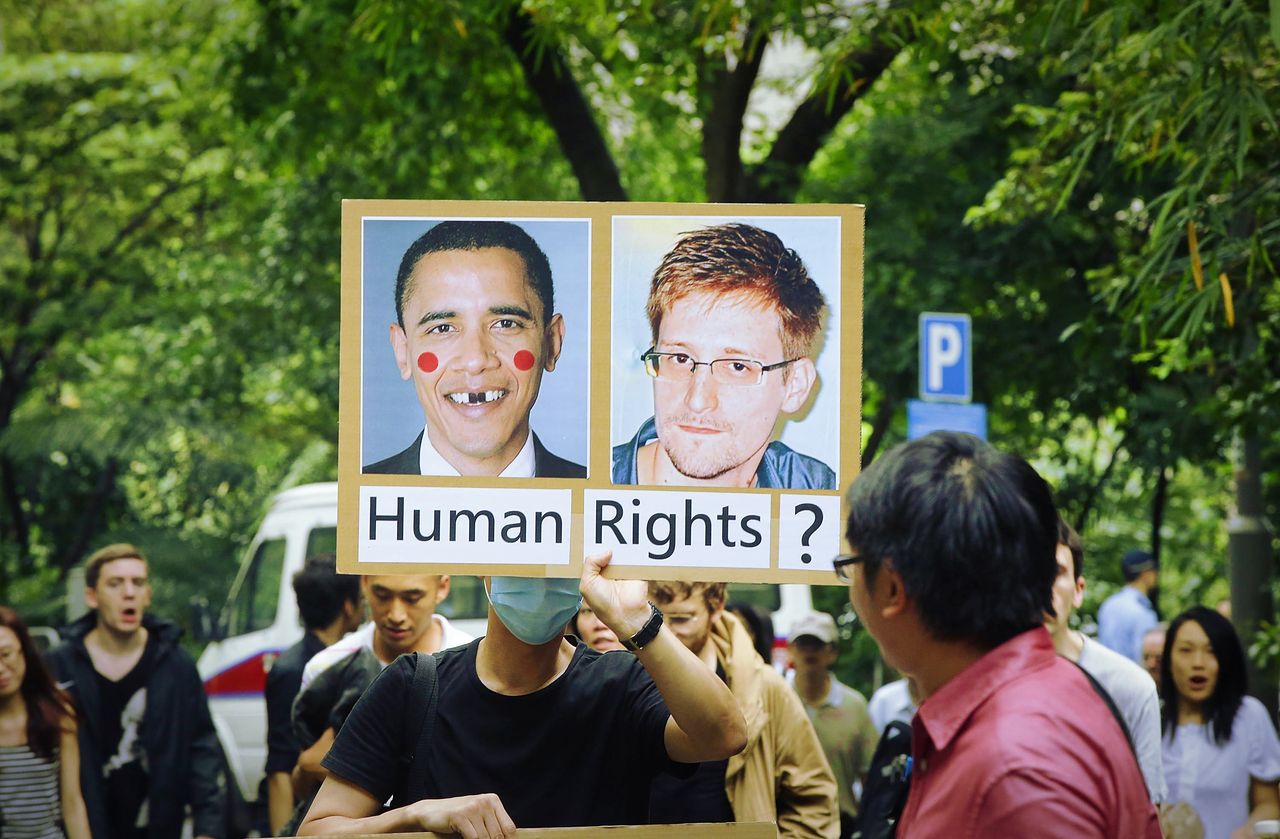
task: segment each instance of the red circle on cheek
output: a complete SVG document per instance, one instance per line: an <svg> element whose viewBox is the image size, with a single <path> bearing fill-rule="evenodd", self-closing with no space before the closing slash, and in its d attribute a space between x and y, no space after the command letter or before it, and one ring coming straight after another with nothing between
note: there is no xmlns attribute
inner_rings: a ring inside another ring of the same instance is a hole
<svg viewBox="0 0 1280 839"><path fill-rule="evenodd" d="M437 357L434 353L428 352L423 352L418 357L417 362L419 369L426 373L434 372L438 367L439 362Z"/></svg>
<svg viewBox="0 0 1280 839"><path fill-rule="evenodd" d="M527 371L533 368L535 361L535 356L530 350L520 350L514 356L513 360L516 367L522 371Z"/></svg>

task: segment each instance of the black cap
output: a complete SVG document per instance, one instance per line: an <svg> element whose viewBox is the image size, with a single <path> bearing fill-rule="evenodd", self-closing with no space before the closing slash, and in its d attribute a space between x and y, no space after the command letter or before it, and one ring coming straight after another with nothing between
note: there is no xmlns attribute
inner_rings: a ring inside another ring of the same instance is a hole
<svg viewBox="0 0 1280 839"><path fill-rule="evenodd" d="M1132 581L1145 571L1158 569L1158 564L1153 556L1147 551L1140 549L1131 549L1125 553L1122 559L1122 571L1126 581Z"/></svg>

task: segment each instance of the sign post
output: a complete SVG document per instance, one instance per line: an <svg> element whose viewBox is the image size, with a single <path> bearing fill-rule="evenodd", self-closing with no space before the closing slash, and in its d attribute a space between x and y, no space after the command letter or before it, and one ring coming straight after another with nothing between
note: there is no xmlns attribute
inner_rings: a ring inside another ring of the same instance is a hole
<svg viewBox="0 0 1280 839"><path fill-rule="evenodd" d="M987 413L985 404L972 404L972 330L970 317L965 314L924 312L919 317L919 399L908 402L908 439L915 439L937 430L951 430L964 432L987 439Z"/></svg>

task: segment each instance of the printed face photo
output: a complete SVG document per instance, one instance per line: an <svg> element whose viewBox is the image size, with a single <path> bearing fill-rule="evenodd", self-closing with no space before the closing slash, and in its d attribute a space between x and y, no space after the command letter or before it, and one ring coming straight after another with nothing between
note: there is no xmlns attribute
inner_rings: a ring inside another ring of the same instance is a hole
<svg viewBox="0 0 1280 839"><path fill-rule="evenodd" d="M451 464L471 463L497 473L514 459L528 436L530 411L537 397L543 371L554 371L563 340L564 320L558 313L548 317L527 278L521 257L509 249L489 248L475 251L453 250L429 254L419 260L411 276L402 305L406 326L390 325L391 342L402 380L412 381L424 411L430 444Z"/></svg>
<svg viewBox="0 0 1280 839"><path fill-rule="evenodd" d="M365 219L363 454L365 473L531 477L585 477L587 419L581 395L587 391L589 223L573 220L520 221ZM577 390L572 401L561 387L553 401L545 397L553 382ZM386 401L395 403L395 420L383 408ZM383 251L380 246L389 239L400 246ZM567 348L572 353L570 366L561 362ZM554 260L530 230L540 234ZM537 410L548 401L553 410ZM412 399L417 411L405 410Z"/></svg>
<svg viewBox="0 0 1280 839"><path fill-rule="evenodd" d="M739 294L716 295L694 292L675 301L662 319L655 351L665 354L651 383L658 442L648 443L639 456L655 458L665 472L668 466L688 479L706 481L727 478L727 485L749 486L780 414L797 410L808 396L813 380L813 364L808 358L784 359L778 313ZM665 379L664 366L679 371L674 377Z"/></svg>
<svg viewBox="0 0 1280 839"><path fill-rule="evenodd" d="M613 283L612 480L614 484L822 489L836 489L839 446L840 372L839 368L840 240L839 218L795 217L743 219L615 216L614 221Z"/></svg>

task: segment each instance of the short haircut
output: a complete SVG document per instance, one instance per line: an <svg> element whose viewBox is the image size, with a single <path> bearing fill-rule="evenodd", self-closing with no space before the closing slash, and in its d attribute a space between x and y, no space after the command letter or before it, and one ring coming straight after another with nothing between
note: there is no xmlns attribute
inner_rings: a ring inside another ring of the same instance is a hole
<svg viewBox="0 0 1280 839"><path fill-rule="evenodd" d="M127 543L116 543L104 547L96 551L85 561L85 585L90 588L96 588L100 575L102 567L109 562L120 559L132 558L141 560L144 564L148 564L146 559L136 547Z"/></svg>
<svg viewBox="0 0 1280 839"><path fill-rule="evenodd" d="M700 592L709 611L713 612L723 607L726 600L727 584L722 582L650 581L649 586L649 596L660 606L676 601L689 598Z"/></svg>
<svg viewBox="0 0 1280 839"><path fill-rule="evenodd" d="M969 642L989 651L1020 633L1043 624L1044 614L1053 614L1052 587L1058 571L1055 557L1057 515L1049 486L1024 459L998 450L970 434L937 432L895 447L871 464L850 486L847 541L861 556L868 581L873 584L883 562L892 563L929 634L940 640Z"/></svg>
<svg viewBox="0 0 1280 839"><path fill-rule="evenodd" d="M293 575L292 583L303 624L309 630L319 629L330 625L340 614L345 603L350 602L359 604L360 600L360 579L358 575L339 574L336 570L336 556L332 552L310 556L302 568Z"/></svg>
<svg viewBox="0 0 1280 839"><path fill-rule="evenodd" d="M1172 650L1179 630L1186 622L1195 622L1204 630L1218 663L1217 679L1213 692L1203 704L1202 711L1216 744L1224 745L1230 740L1234 721L1247 689L1247 675L1243 648L1231 622L1213 609L1198 605L1181 613L1170 622L1166 635L1160 668L1160 695L1165 711L1163 725L1165 736L1172 740L1177 734L1177 725L1179 696L1172 674Z"/></svg>
<svg viewBox="0 0 1280 839"><path fill-rule="evenodd" d="M825 304L821 291L812 279L798 254L785 246L775 234L747 224L733 223L703 228L681 234L674 248L665 255L653 275L646 309L653 340L657 343L662 317L677 301L692 293L742 294L755 303L776 309L781 322L780 337L786 359L761 359L765 364L812 355Z"/></svg>
<svg viewBox="0 0 1280 839"><path fill-rule="evenodd" d="M1072 554L1075 578L1078 579L1083 576L1084 551L1082 542L1077 532L1065 519L1059 516L1057 524L1057 536L1058 544L1065 545Z"/></svg>
<svg viewBox="0 0 1280 839"><path fill-rule="evenodd" d="M526 279L537 295L543 307L542 320L545 326L554 312L552 274L548 259L535 240L519 226L506 221L453 220L438 223L412 243L403 255L396 278L395 299L397 322L404 329L403 306L413 291L413 273L420 260L428 254L455 250L472 251L490 248L502 248L515 252L525 265Z"/></svg>

